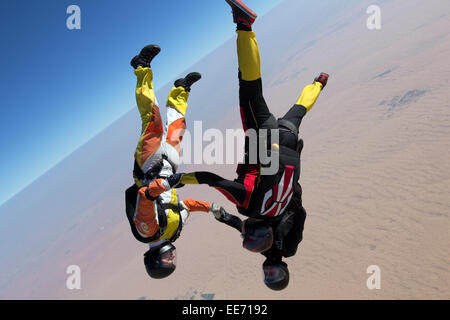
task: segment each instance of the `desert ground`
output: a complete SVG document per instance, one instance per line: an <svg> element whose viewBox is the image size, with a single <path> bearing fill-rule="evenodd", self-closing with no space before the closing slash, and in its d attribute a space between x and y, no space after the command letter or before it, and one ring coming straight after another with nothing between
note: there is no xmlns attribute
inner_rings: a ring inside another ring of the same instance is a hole
<svg viewBox="0 0 450 320"><path fill-rule="evenodd" d="M281 292L269 291L262 282L262 256L244 251L238 232L219 223L209 214L193 213L176 243L179 264L175 273L166 280L152 280L146 275L142 260L146 246L133 240L124 212L123 192L131 183L132 154L138 135L138 113L134 110L30 187L49 190L46 183L56 190L62 168L87 168L66 178L69 186L78 184L80 176L89 177L98 162L109 163L106 171L79 192L94 195L60 199L64 205L55 206L53 215L60 221L36 238L24 239L29 260L12 255L0 288L0 298L51 299L450 299L450 114L449 91L450 67L450 3L439 1L377 1L382 10L382 30L368 30L366 9L373 1L349 1L344 5L334 1L327 7L319 4L303 13L301 1L287 0L256 23L254 27L261 51L265 97L274 114L279 117L294 104L303 87L322 71L331 74L329 83L313 109L304 119L300 129L305 145L302 155L302 172L303 202L308 213L303 240L295 257L287 259L291 275L290 287ZM188 122L204 119L204 127L224 129L239 128L235 42L234 37L191 68L204 74L203 84L192 90ZM180 189L181 195L221 203L232 213L236 210L219 193L204 186L190 186ZM46 193L27 205L20 204L20 197L13 198L0 211L25 211L51 200ZM66 267L75 264L82 269L82 290L66 289ZM235 165L184 165L181 170L210 170L233 179ZM370 265L379 265L381 272L381 290L369 290L366 285ZM324 24L314 24L319 15L327 17ZM75 207L67 214L60 206ZM40 238L46 238L45 247L37 244ZM165 87L157 94L163 96L169 88ZM16 219L10 223L15 226L21 223Z"/></svg>

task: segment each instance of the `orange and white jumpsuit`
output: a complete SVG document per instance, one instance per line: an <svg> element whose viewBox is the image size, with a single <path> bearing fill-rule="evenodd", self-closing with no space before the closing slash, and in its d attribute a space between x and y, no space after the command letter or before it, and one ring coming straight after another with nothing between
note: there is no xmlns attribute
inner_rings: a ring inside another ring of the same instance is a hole
<svg viewBox="0 0 450 320"><path fill-rule="evenodd" d="M136 100L142 121L142 130L135 153L135 163L144 174L162 164L157 175L158 178L171 176L176 171L180 162L180 146L186 127L185 117L189 93L182 87L172 87L167 100L167 127L164 131L161 116L153 86L153 73L151 69L140 66L134 72L137 77L136 94ZM165 239L172 239L180 229L191 211L209 212L211 203L193 199L179 200L176 189L164 189L157 201L149 199L146 195L147 185L153 181L145 177L138 178L134 173L135 185L128 189L126 194L127 214L133 233L139 241L155 244ZM164 210L165 216L164 226L160 227L161 211Z"/></svg>

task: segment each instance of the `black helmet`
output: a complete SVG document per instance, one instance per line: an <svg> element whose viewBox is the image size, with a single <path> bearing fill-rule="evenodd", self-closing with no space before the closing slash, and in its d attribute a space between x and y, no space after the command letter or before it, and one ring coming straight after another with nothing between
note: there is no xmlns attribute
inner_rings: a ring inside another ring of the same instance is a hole
<svg viewBox="0 0 450 320"><path fill-rule="evenodd" d="M160 279L164 278L168 276L174 272L176 267L176 248L171 242L167 240L157 247L151 248L144 255L144 262L146 270L150 277L156 279Z"/></svg>
<svg viewBox="0 0 450 320"><path fill-rule="evenodd" d="M272 227L268 225L263 221L248 219L244 221L242 233L243 241L243 247L250 251L257 253L261 253L266 251L271 248L274 239L274 235Z"/></svg>
<svg viewBox="0 0 450 320"><path fill-rule="evenodd" d="M263 263L264 281L265 285L269 288L273 290L279 291L284 289L288 286L289 282L289 273L288 269L287 264L281 261L271 261L268 259Z"/></svg>

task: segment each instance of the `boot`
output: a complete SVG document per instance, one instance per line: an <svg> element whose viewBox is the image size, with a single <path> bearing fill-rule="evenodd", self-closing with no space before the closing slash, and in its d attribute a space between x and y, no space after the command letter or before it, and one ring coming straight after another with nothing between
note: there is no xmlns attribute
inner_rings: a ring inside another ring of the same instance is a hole
<svg viewBox="0 0 450 320"><path fill-rule="evenodd" d="M326 85L329 78L329 75L326 73L322 73L316 78L315 78L314 82L320 82L323 86L324 89Z"/></svg>
<svg viewBox="0 0 450 320"><path fill-rule="evenodd" d="M251 30L251 27L258 15L249 8L240 0L226 0L227 3L231 6L233 15L234 23L238 24L238 26L241 25Z"/></svg>
<svg viewBox="0 0 450 320"><path fill-rule="evenodd" d="M150 64L153 59L156 55L158 55L161 50L161 49L158 45L152 44L145 47L141 50L140 54L136 56L132 59L130 63L133 68L136 69L140 66L150 68Z"/></svg>
<svg viewBox="0 0 450 320"><path fill-rule="evenodd" d="M188 92L190 92L191 88L191 85L201 79L201 74L197 72L193 72L191 73L190 73L184 78L179 79L174 82L174 86L177 87L183 87Z"/></svg>

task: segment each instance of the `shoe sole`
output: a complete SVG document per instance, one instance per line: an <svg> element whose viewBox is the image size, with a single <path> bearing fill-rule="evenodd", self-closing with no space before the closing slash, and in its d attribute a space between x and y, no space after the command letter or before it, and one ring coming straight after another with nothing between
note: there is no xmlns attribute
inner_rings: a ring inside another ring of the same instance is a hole
<svg viewBox="0 0 450 320"><path fill-rule="evenodd" d="M237 7L248 15L251 19L255 20L258 16L256 13L249 8L242 2L239 0L226 0L227 3L232 6L233 5Z"/></svg>

